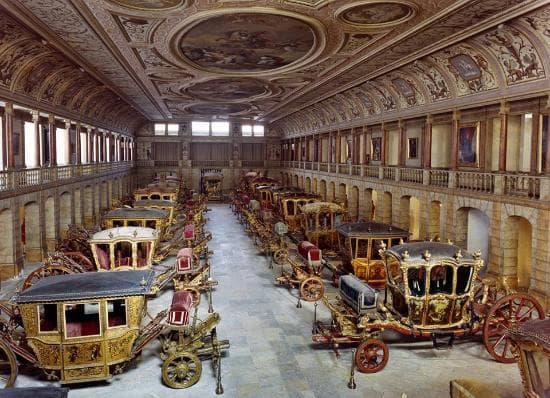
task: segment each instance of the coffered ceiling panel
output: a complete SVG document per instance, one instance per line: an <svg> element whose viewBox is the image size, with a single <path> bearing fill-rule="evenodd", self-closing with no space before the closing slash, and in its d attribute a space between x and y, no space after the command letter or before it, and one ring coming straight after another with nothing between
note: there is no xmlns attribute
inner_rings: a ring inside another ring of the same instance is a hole
<svg viewBox="0 0 550 398"><path fill-rule="evenodd" d="M539 56L527 47L528 41L520 27L506 26L507 31L477 37L471 43L464 40L483 30L481 26L509 10L539 3L535 0L260 0L13 0L5 8L44 37L55 37L65 56L101 77L102 81L150 120L182 120L194 117L227 117L274 121L307 108L324 120L330 117L347 120L367 114L406 108L465 94L480 85L487 89L499 84L485 59L505 57L512 62L514 56L533 57L533 63L541 63ZM534 67L525 74L508 76L510 83L536 77L543 71ZM511 41L512 48L524 45L521 54L506 53L503 38ZM59 102L70 101L71 84L64 91L66 98L58 98ZM36 76L43 76L45 66L36 66ZM80 107L87 103L85 98L74 98ZM43 56L45 65L54 61L53 57ZM449 47L458 41L464 41L460 46Z"/></svg>

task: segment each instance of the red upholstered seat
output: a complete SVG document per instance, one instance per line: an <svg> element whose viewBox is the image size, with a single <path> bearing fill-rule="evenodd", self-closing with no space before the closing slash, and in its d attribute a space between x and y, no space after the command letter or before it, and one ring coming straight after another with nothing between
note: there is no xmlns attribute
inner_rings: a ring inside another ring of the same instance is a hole
<svg viewBox="0 0 550 398"><path fill-rule="evenodd" d="M310 266L316 266L320 265L321 261L321 250L315 246L315 245L308 241L301 241L298 246L298 251L301 256L307 261Z"/></svg>
<svg viewBox="0 0 550 398"><path fill-rule="evenodd" d="M99 265L101 269L109 270L110 268L110 261L108 253L99 247L96 247L96 254L98 259Z"/></svg>
<svg viewBox="0 0 550 398"><path fill-rule="evenodd" d="M183 233L183 238L187 240L188 239L194 239L195 237L194 224L188 224L184 226Z"/></svg>
<svg viewBox="0 0 550 398"><path fill-rule="evenodd" d="M191 271L193 268L193 249L189 248L183 248L185 249L180 249L177 255L176 264L176 273L185 273Z"/></svg>
<svg viewBox="0 0 550 398"><path fill-rule="evenodd" d="M174 292L172 301L169 312L169 323L175 325L187 325L189 322L189 313L193 306L193 296L191 292L183 290Z"/></svg>

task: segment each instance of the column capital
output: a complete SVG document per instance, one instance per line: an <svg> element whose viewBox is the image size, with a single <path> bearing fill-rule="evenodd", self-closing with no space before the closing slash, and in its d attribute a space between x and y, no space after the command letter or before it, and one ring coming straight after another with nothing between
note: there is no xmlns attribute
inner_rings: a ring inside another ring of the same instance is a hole
<svg viewBox="0 0 550 398"><path fill-rule="evenodd" d="M10 102L6 102L4 107L6 115L7 114L12 115L14 111L13 105L14 104Z"/></svg>
<svg viewBox="0 0 550 398"><path fill-rule="evenodd" d="M459 121L461 118L461 111L457 109L454 109L452 115L452 120L455 121Z"/></svg>
<svg viewBox="0 0 550 398"><path fill-rule="evenodd" d="M71 122L71 120L67 119L65 121L65 128L68 130L70 130Z"/></svg>
<svg viewBox="0 0 550 398"><path fill-rule="evenodd" d="M431 124L433 123L434 119L433 115L431 114L427 114L426 117L426 123Z"/></svg>
<svg viewBox="0 0 550 398"><path fill-rule="evenodd" d="M546 102L543 106L543 109L548 110L550 110L550 92L548 93L547 94Z"/></svg>
<svg viewBox="0 0 550 398"><path fill-rule="evenodd" d="M510 112L510 106L508 102L504 99L501 99L500 104L499 111L499 115L503 115L511 113Z"/></svg>
<svg viewBox="0 0 550 398"><path fill-rule="evenodd" d="M55 122L55 115L53 114L49 114L48 117L48 123L50 124L54 124Z"/></svg>
<svg viewBox="0 0 550 398"><path fill-rule="evenodd" d="M402 119L398 119L398 128L402 129L405 128L405 124L406 124L404 120Z"/></svg>
<svg viewBox="0 0 550 398"><path fill-rule="evenodd" d="M39 116L39 111L35 110L34 110L32 111L31 112L32 120L35 124L36 123L39 121L40 114Z"/></svg>

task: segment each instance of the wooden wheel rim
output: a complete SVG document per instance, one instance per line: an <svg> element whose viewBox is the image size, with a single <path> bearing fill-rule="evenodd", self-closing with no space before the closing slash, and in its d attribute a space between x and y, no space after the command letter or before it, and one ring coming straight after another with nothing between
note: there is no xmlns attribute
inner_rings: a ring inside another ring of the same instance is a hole
<svg viewBox="0 0 550 398"><path fill-rule="evenodd" d="M483 330L483 338L484 344L489 354L499 362L506 363L514 363L516 359L511 349L511 343L506 334L507 329L525 322L531 319L544 319L545 315L542 306L537 300L530 296L522 293L514 293L498 300L490 309L485 320Z"/></svg>
<svg viewBox="0 0 550 398"><path fill-rule="evenodd" d="M11 349L7 344L0 340L0 388L8 388L12 387L14 383L17 376L17 361L15 355Z"/></svg>
<svg viewBox="0 0 550 398"><path fill-rule="evenodd" d="M355 363L358 370L364 373L374 373L383 369L387 364L389 357L389 352L386 344L382 341L378 339L368 339L359 345L355 354Z"/></svg>
<svg viewBox="0 0 550 398"><path fill-rule="evenodd" d="M309 277L303 281L300 285L300 297L309 302L319 301L323 296L324 292L324 287L323 283L321 279L317 277Z"/></svg>
<svg viewBox="0 0 550 398"><path fill-rule="evenodd" d="M49 276L67 274L72 274L76 272L72 269L62 265L49 265L51 266L41 267L30 273L26 278L21 289L22 291L33 285L32 284L36 281Z"/></svg>
<svg viewBox="0 0 550 398"><path fill-rule="evenodd" d="M187 388L197 383L200 378L202 371L202 364L199 358L195 354L188 352L184 352L171 355L163 362L162 369L162 377L165 384L172 388Z"/></svg>
<svg viewBox="0 0 550 398"><path fill-rule="evenodd" d="M276 251L275 251L273 255L273 257L274 261L278 264L282 264L285 255L285 251L284 249L280 249Z"/></svg>

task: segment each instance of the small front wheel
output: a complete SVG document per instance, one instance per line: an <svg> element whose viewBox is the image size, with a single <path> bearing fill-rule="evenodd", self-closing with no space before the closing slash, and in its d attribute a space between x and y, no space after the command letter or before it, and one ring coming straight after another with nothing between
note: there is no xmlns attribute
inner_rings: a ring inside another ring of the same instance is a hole
<svg viewBox="0 0 550 398"><path fill-rule="evenodd" d="M309 277L302 281L300 285L300 297L309 302L314 302L320 300L323 296L324 292L324 288L323 281L318 277L312 276L314 277Z"/></svg>
<svg viewBox="0 0 550 398"><path fill-rule="evenodd" d="M389 352L386 344L382 341L378 339L368 339L359 345L355 354L355 363L359 371L365 373L374 373L383 369L387 364L389 357Z"/></svg>
<svg viewBox="0 0 550 398"><path fill-rule="evenodd" d="M199 358L194 354L190 352L180 352L170 356L163 362L162 369L162 379L167 386L180 389L187 388L197 383L201 377L202 369L202 364Z"/></svg>

